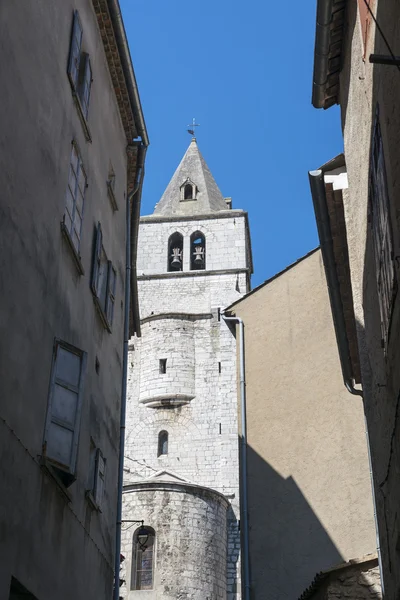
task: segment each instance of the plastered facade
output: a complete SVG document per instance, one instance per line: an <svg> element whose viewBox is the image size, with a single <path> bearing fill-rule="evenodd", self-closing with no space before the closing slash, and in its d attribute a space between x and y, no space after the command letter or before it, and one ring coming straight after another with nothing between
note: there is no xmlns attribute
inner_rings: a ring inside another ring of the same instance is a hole
<svg viewBox="0 0 400 600"><path fill-rule="evenodd" d="M240 598L239 478L236 370L236 341L218 312L248 290L249 272L249 246L246 212L225 210L192 219L157 215L141 218L138 272L142 337L132 339L128 387L124 503L124 518L142 519L156 531L155 585L152 591L131 590L129 573L123 596L132 600L144 594L157 599L232 600ZM200 230L206 238L206 271L189 271L189 240L192 233ZM182 272L167 272L169 236L177 231L184 236ZM122 552L127 558L127 571L132 554L132 532L124 532ZM158 456L158 433L168 431L168 454ZM187 486L184 492L168 488L172 482ZM181 530L174 532L167 523L181 523ZM159 360L166 360L166 373L160 373ZM159 486L157 492L149 491L148 486Z"/></svg>
<svg viewBox="0 0 400 600"><path fill-rule="evenodd" d="M108 600L112 596L115 535L124 312L127 166L126 139L93 4L90 0L50 2L38 0L26 3L8 2L0 4L0 66L7 83L2 100L0 155L0 177L2 192L0 200L0 287L2 294L0 313L0 375L0 600L8 600L12 576L37 600L81 600L89 598ZM41 461L55 337L87 353L76 468L76 480L66 489L53 478ZM87 177L84 214L81 235L80 258L84 274L79 273L72 251L61 231L69 173L72 139L78 144ZM93 77L88 119L92 143L87 142L68 78L67 69L74 10L78 10L83 30L85 49L90 55ZM90 285L94 231L99 221L102 225L105 248L117 271L114 320L111 335L105 328L96 309ZM102 450L107 463L102 511L96 510L85 494L90 487L91 442ZM106 184L111 160L115 175L115 197L120 210L114 211L109 200Z"/></svg>
<svg viewBox="0 0 400 600"><path fill-rule="evenodd" d="M298 598L317 572L333 567L342 561L374 552L376 547L372 502L362 404L361 399L351 397L343 385L321 253L317 249L269 281L252 291L228 309L244 321L248 457L248 489L251 598L255 600L277 600Z"/></svg>
<svg viewBox="0 0 400 600"><path fill-rule="evenodd" d="M346 34L342 60L343 67L340 82L340 101L345 153L349 185L348 193L343 197L357 334L361 365L362 386L370 440L385 588L385 595L389 598L398 597L400 589L398 540L400 533L398 515L400 492L397 473L399 469L398 416L400 401L399 339L400 333L400 305L398 292L394 299L390 320L390 331L387 347L382 343L381 322L378 297L373 235L370 218L369 189L371 139L378 105L388 188L389 212L393 245L393 262L396 286L399 280L399 185L400 159L398 145L400 126L398 103L400 84L396 67L370 64L367 57L372 53L384 55L389 52L372 20L369 29L366 49L363 45L360 16L356 3L348 3L346 9ZM374 1L372 5L374 14L391 47L395 47L399 38L400 8L397 2ZM362 60L365 52L367 59Z"/></svg>

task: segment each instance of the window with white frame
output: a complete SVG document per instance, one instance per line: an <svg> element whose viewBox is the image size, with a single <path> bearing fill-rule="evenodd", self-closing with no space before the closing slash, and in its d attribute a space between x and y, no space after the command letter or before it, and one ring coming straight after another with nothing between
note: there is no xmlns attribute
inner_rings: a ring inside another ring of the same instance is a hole
<svg viewBox="0 0 400 600"><path fill-rule="evenodd" d="M68 486L74 480L79 436L80 422L83 393L83 385L86 362L86 353L61 340L56 340L54 346L53 360L51 374L47 414L45 427L43 449L44 458L50 462L56 468L64 483Z"/></svg>
<svg viewBox="0 0 400 600"><path fill-rule="evenodd" d="M103 321L107 328L111 330L114 312L116 285L116 271L112 263L108 258L103 245L103 233L99 222L96 232L96 238L94 258L92 274L92 290Z"/></svg>
<svg viewBox="0 0 400 600"><path fill-rule="evenodd" d="M372 141L369 188L370 214L374 246L377 287L381 320L382 344L385 348L388 338L390 321L396 287L392 236L387 178L379 114L379 109L377 105Z"/></svg>
<svg viewBox="0 0 400 600"><path fill-rule="evenodd" d="M83 31L78 11L74 11L68 66L68 75L72 88L79 100L80 108L85 119L88 118L89 105L92 80L92 71L89 56L82 48L83 35Z"/></svg>
<svg viewBox="0 0 400 600"><path fill-rule="evenodd" d="M63 222L71 243L77 254L79 254L84 210L85 193L87 185L87 179L86 174L78 148L74 141L72 145L67 189L66 196L66 205Z"/></svg>
<svg viewBox="0 0 400 600"><path fill-rule="evenodd" d="M90 462L90 471L89 484L90 486L88 492L91 500L95 505L97 509L101 509L104 494L106 466L106 461L100 449L95 446L93 442L91 443Z"/></svg>

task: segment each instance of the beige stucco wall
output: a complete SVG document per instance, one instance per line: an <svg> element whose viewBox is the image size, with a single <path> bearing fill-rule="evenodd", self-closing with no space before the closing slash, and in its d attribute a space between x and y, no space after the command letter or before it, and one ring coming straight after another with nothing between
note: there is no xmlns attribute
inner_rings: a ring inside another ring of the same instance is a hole
<svg viewBox="0 0 400 600"><path fill-rule="evenodd" d="M398 433L397 429L400 392L399 350L400 346L400 305L398 293L392 316L389 343L386 354L382 348L375 262L371 225L368 221L368 182L370 161L371 135L378 102L387 176L393 239L394 257L399 257L400 157L398 142L400 133L400 118L398 108L398 100L400 93L400 79L398 69L393 66L372 65L362 59L363 50L359 17L356 2L347 4L345 44L343 50L343 66L340 83L340 97L345 153L349 185L348 193L344 198L345 213L355 312L358 329L358 340L361 358L362 381L371 445L372 460L376 489L377 510L380 534L386 597L391 598L399 597L400 587L398 542L399 538L398 508L400 500L400 487L398 483L399 462L397 445ZM375 15L391 47L396 49L400 33L400 4L395 0L385 2L376 0L372 4ZM388 54L387 48L372 22L366 53ZM394 265L397 283L399 280L399 261L395 258Z"/></svg>
<svg viewBox="0 0 400 600"><path fill-rule="evenodd" d="M91 0L29 0L25 2L0 2L0 69L3 78L0 153L0 445L0 600L8 600L11 576L15 577L39 600L83 599L110 600L112 588L115 535L117 468L122 362L125 242L126 141ZM68 489L70 503L57 485L40 467L53 349L55 336L88 353L77 463L77 480ZM81 258L85 274L79 274L60 227L64 212L72 139L78 142L88 177L81 243ZM67 67L74 8L78 8L83 28L84 46L91 59L93 78L88 120L93 142L87 143L72 95L67 73ZM106 331L96 311L90 286L94 232L98 221L102 223L104 246L118 272L112 334ZM91 437L108 461L102 512L93 511L85 495L88 488ZM115 193L120 210L113 213L106 187L110 159L116 175ZM95 368L96 356L100 365L98 374Z"/></svg>
<svg viewBox="0 0 400 600"><path fill-rule="evenodd" d="M259 600L293 599L300 596L318 571L329 568L344 560L375 551L375 536L363 413L361 398L350 396L343 384L321 255L318 250L237 303L232 310L244 320L246 358L250 556L252 598Z"/></svg>

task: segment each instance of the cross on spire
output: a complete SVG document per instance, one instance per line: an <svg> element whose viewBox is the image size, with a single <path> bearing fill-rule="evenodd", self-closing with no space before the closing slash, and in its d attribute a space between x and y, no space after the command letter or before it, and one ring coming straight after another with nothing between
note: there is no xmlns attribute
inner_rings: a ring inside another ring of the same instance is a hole
<svg viewBox="0 0 400 600"><path fill-rule="evenodd" d="M195 127L199 127L197 126L201 125L195 122L195 118L192 119L192 124L187 125L187 127L190 127L191 129L186 130L192 135L194 139L196 139L195 132Z"/></svg>

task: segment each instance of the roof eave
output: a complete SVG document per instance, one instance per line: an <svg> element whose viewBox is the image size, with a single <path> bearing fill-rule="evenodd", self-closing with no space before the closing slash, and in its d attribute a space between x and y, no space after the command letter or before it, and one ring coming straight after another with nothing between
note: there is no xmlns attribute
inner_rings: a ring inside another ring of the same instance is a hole
<svg viewBox="0 0 400 600"><path fill-rule="evenodd" d="M318 0L317 7L315 44L312 99L312 103L315 108L321 108L326 109L335 104L339 103L339 78L342 60L342 45L344 33L344 16L346 0Z"/></svg>
<svg viewBox="0 0 400 600"><path fill-rule="evenodd" d="M344 310L341 296L340 287L335 261L334 249L327 202L324 178L324 169L322 166L319 170L309 172L309 179L317 226L327 283L332 315L337 342L342 372L345 385L347 389L353 393L359 393L354 388L354 383L356 379L351 358L350 347L346 326Z"/></svg>
<svg viewBox="0 0 400 600"><path fill-rule="evenodd" d="M128 43L120 6L118 0L107 0L108 7L116 41L118 47L118 51L131 105L138 134L146 148L149 144L148 135L143 113L135 75L133 67Z"/></svg>

